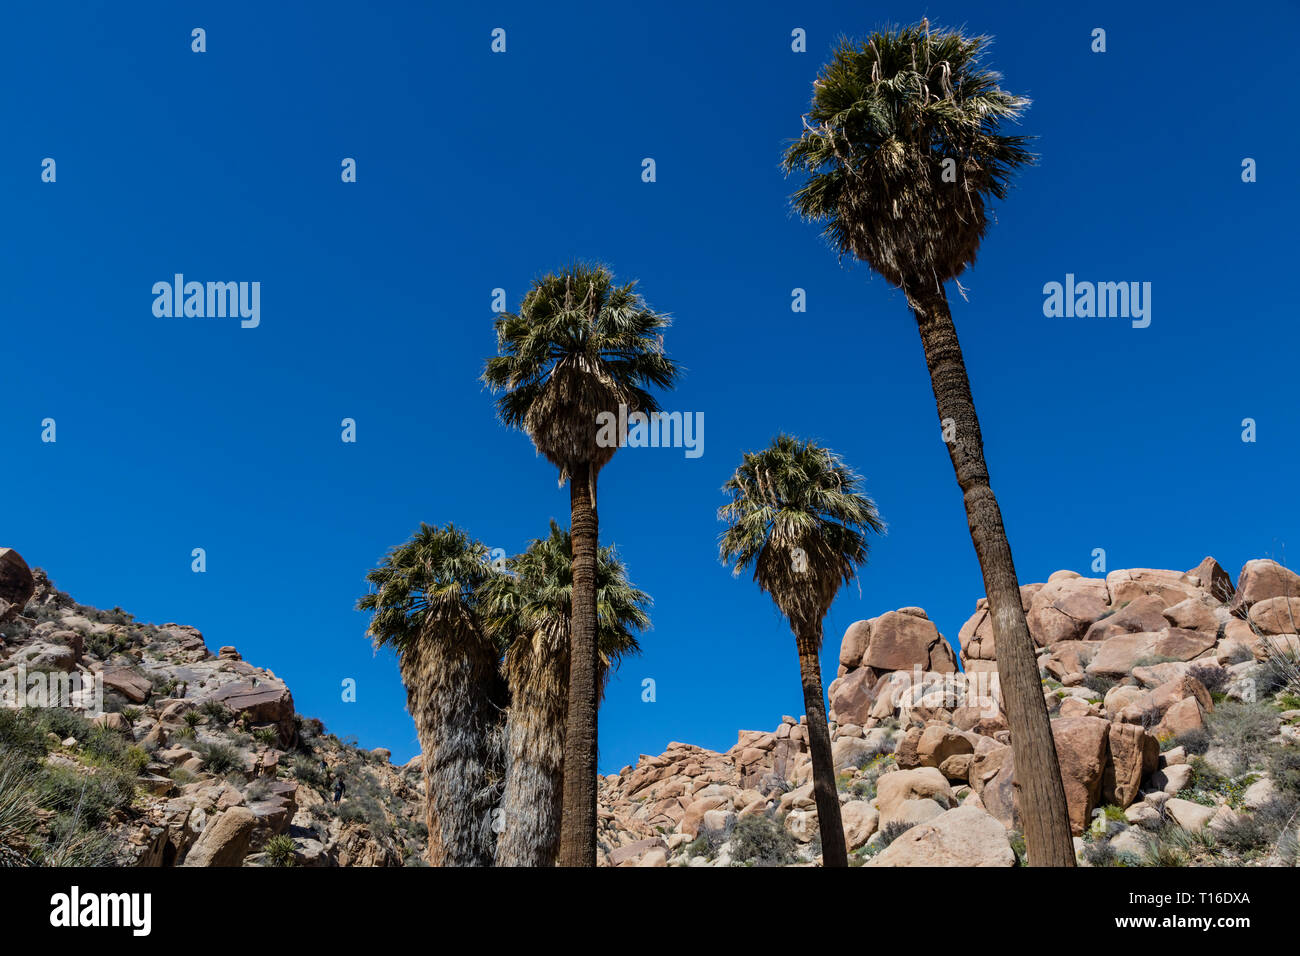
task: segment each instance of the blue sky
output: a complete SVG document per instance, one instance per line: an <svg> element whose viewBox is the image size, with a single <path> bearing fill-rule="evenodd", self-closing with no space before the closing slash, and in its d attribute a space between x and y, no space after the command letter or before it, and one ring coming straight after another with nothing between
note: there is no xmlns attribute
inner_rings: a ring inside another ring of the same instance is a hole
<svg viewBox="0 0 1300 956"><path fill-rule="evenodd" d="M836 36L921 17L996 35L991 61L1033 105L1022 123L1042 161L1020 178L953 303L1019 575L1027 583L1063 567L1087 572L1094 547L1106 549L1108 567L1191 567L1212 553L1235 575L1244 560L1297 547L1294 274L1297 131L1276 101L1290 89L1297 10L1279 2L1226 22L1213 4L1183 3L1176 17L1115 2L1043 14L1039 3L644 5L615 10L599 4L311 4L50 3L7 8L0 37L6 147L0 154L3 350L4 539L82 602L200 627L212 648L229 643L289 682L300 710L403 761L418 751L393 657L372 652L355 606L366 570L421 522L456 521L490 546L514 552L568 514L568 494L523 435L500 427L476 375L493 348L491 290L504 287L513 309L532 277L577 257L602 260L675 320L666 346L689 371L664 407L705 414L705 453L625 448L600 477L601 532L656 602L643 656L624 665L601 710L601 769L610 772L677 739L725 750L740 728L768 729L802 708L793 638L767 598L716 562L718 490L741 456L782 429L827 443L861 473L889 525L857 587L846 588L826 619L826 681L847 624L899 606L922 605L953 640L982 590L960 498L940 436L916 328L901 296L861 266L839 264L812 228L789 216L778 156L799 129L813 77ZM261 281L261 326L245 330L233 319L155 318L151 285L180 272L197 281ZM1070 273L1082 280L1152 282L1152 322L1043 317L1043 286ZM340 182L342 158L357 159L358 182ZM207 30L207 53L191 53L191 28ZM342 418L357 420L358 443L340 441ZM190 572L194 547L207 549L207 573ZM792 29L806 29L808 53L790 51ZM1258 182L1241 182L1242 158L1257 160ZM807 313L790 312L793 288L807 290ZM1094 27L1107 30L1107 52L1089 51ZM44 157L57 160L57 182L40 181ZM40 441L44 418L57 420L57 443ZM359 701L343 703L340 683L354 677ZM1257 442L1241 441L1243 418L1257 420ZM506 53L490 52L495 27L506 29ZM644 157L656 160L657 182L641 182ZM642 679L656 680L656 702L641 702Z"/></svg>

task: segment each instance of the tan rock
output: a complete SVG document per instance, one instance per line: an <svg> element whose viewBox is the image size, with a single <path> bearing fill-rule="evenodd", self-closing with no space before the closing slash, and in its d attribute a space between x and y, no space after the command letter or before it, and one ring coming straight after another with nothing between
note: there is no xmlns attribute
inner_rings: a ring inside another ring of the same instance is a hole
<svg viewBox="0 0 1300 956"><path fill-rule="evenodd" d="M233 867L241 864L248 851L258 818L246 807L237 806L224 811L207 825L187 855L182 865L188 867Z"/></svg>
<svg viewBox="0 0 1300 956"><path fill-rule="evenodd" d="M1107 759L1109 722L1096 717L1072 717L1052 721L1052 728L1064 783L1071 826L1075 835L1081 835L1089 824L1091 814L1100 796Z"/></svg>
<svg viewBox="0 0 1300 956"><path fill-rule="evenodd" d="M879 812L866 801L857 800L847 802L841 806L841 814L847 849L853 851L864 845L877 830L879 821Z"/></svg>
<svg viewBox="0 0 1300 956"><path fill-rule="evenodd" d="M950 807L955 805L955 798L947 780L937 768L926 767L892 772L881 775L877 782L877 808L881 817L881 827L897 819L903 811L903 804L909 801L931 799L944 806Z"/></svg>
<svg viewBox="0 0 1300 956"><path fill-rule="evenodd" d="M964 805L945 812L931 821L912 828L898 837L883 851L865 865L879 867L902 866L939 866L972 867L1012 866L1016 863L1005 828L993 817L972 805Z"/></svg>

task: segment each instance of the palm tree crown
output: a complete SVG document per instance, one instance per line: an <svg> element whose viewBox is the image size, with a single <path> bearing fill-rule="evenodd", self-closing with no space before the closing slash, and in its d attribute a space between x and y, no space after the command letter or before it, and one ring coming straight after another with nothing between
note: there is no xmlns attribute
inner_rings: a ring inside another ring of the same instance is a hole
<svg viewBox="0 0 1300 956"><path fill-rule="evenodd" d="M518 313L504 313L495 320L499 354L488 360L481 379L494 390L503 391L497 402L499 416L505 424L521 428L532 438L539 452L559 468L561 484L576 466L589 463L597 470L609 461L616 448L597 445L597 416L604 411L617 414L620 403L630 412L654 413L659 407L648 386L670 387L680 371L664 352L661 331L671 323L668 317L649 308L635 291L635 282L618 286L608 268L598 265L577 264L534 281Z"/></svg>
<svg viewBox="0 0 1300 956"><path fill-rule="evenodd" d="M429 636L429 628L437 622L470 624L477 602L478 591L494 573L488 562L489 550L450 523L442 528L422 523L410 540L391 549L381 565L367 573L366 578L373 588L358 601L357 609L374 611L368 631L377 648L390 646L401 655ZM468 629L480 635L478 628Z"/></svg>
<svg viewBox="0 0 1300 956"><path fill-rule="evenodd" d="M932 30L926 22L875 33L863 44L842 40L814 83L814 94L802 136L789 146L782 161L785 172L806 171L810 177L793 195L793 205L804 218L827 223L823 233L838 251L862 259L894 285L953 279L973 262L988 225L986 206L990 198L1004 199L1013 172L1034 160L1026 149L1027 137L1000 133L1001 122L1017 118L1030 101L1000 89L1001 75L980 65L981 54L991 41L987 36L967 37L955 30Z"/></svg>
<svg viewBox="0 0 1300 956"><path fill-rule="evenodd" d="M533 540L525 552L507 560L507 574L497 575L484 586L481 605L485 626L500 646L506 647L506 671L549 654L568 654L573 581L571 536L552 519L548 537ZM648 628L651 622L645 609L651 605L651 598L628 581L625 567L613 546L599 547L596 567L597 645L605 672L625 657L641 651L635 634Z"/></svg>
<svg viewBox="0 0 1300 956"><path fill-rule="evenodd" d="M828 449L787 435L779 435L765 450L744 453L741 465L723 487L732 500L719 509L719 518L729 525L720 538L720 557L737 574L752 565L756 582L794 625L820 624L841 585L851 581L869 553L866 532L882 533L885 527L872 500L860 492L861 478Z"/></svg>

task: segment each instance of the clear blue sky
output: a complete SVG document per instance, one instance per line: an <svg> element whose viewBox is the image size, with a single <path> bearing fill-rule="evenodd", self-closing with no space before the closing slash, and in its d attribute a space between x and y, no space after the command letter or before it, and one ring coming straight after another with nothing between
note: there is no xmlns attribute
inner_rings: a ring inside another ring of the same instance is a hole
<svg viewBox="0 0 1300 956"><path fill-rule="evenodd" d="M1041 158L1001 208L962 298L950 289L1021 580L1038 582L1060 567L1087 572L1093 548L1106 548L1109 567L1191 567L1212 553L1235 575L1244 560L1297 547L1294 280L1297 136L1292 97L1297 10L1279 2L1226 18L1217 4L1187 3L1170 12L1119 3L1047 11L1040 3L818 4L484 4L184 3L11 4L0 32L6 149L1 152L3 538L82 602L200 627L212 648L229 643L291 683L299 709L404 761L418 749L393 657L371 651L355 604L367 569L420 523L453 520L490 545L514 551L568 513L568 493L523 435L500 427L476 376L493 348L491 290L506 288L513 309L532 276L577 257L603 260L676 320L666 344L689 372L664 407L705 413L705 453L626 448L601 475L601 531L656 602L643 657L625 664L601 711L601 768L610 772L677 739L725 750L740 728L769 728L802 708L793 639L767 598L716 562L720 487L742 454L783 429L828 443L862 473L889 526L860 582L843 593L826 620L826 680L847 624L904 605L923 605L952 639L982 590L959 495L940 436L915 326L900 295L859 266L841 267L810 227L788 216L781 144L798 133L813 78L835 36L920 17L996 35L992 61L1033 104L1023 125ZM261 327L242 330L234 319L154 318L151 286L179 271L192 279L261 281ZM1153 283L1153 323L1043 317L1043 286L1065 278ZM358 160L358 183L340 182L342 158ZM792 288L807 289L808 313L791 314ZM1093 27L1107 29L1107 53L1089 52ZM358 443L340 442L342 418L358 421ZM206 28L208 52L191 53L191 28ZM341 702L340 681L356 678L359 702ZM207 574L189 570L194 547L207 549ZM1259 182L1241 182L1242 158L1257 160ZM507 53L489 51L494 27L507 30ZM807 30L808 53L790 51L793 28ZM57 183L40 182L43 158L57 160ZM1244 417L1257 419L1258 442L1240 441ZM657 160L657 183L641 182L642 158ZM57 444L40 442L44 418L57 420ZM640 701L645 677L657 681L657 702Z"/></svg>

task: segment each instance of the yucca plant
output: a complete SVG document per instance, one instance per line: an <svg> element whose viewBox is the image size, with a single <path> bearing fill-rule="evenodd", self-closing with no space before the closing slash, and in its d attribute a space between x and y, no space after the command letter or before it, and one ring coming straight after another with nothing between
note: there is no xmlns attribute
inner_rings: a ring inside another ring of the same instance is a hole
<svg viewBox="0 0 1300 956"><path fill-rule="evenodd" d="M481 603L484 624L497 642L507 647L502 668L510 693L506 751L507 765L501 830L497 842L495 862L499 866L553 866L560 847L564 745L568 706L573 568L570 534L552 520L548 536L534 540L525 552L508 560L506 572L486 583ZM597 636L600 687L622 658L640 652L636 634L648 628L650 597L629 582L625 567L612 546L598 549L596 572Z"/></svg>
<svg viewBox="0 0 1300 956"><path fill-rule="evenodd" d="M426 790L430 865L490 866L494 855L491 821L494 800L491 776L491 736L504 706L504 687L498 670L500 653L482 627L477 613L478 591L494 573L488 562L488 548L451 524L437 528L424 523L409 541L392 549L379 567L366 574L373 590L360 599L357 609L374 612L368 630L376 647L394 648L421 746Z"/></svg>
<svg viewBox="0 0 1300 956"><path fill-rule="evenodd" d="M605 266L577 264L534 281L517 313L504 313L495 320L498 354L487 361L482 378L498 395L497 408L501 422L526 432L540 454L557 467L561 483L569 481L574 584L571 613L571 658L565 754L561 866L595 866L596 858L597 738L598 676L596 578L598 539L597 480L600 469L610 461L618 445L599 440L601 414L618 415L621 404L628 412L656 413L659 407L649 389L671 387L679 371L663 350L662 332L669 324L668 317L649 308L630 282L619 285Z"/></svg>
<svg viewBox="0 0 1300 956"><path fill-rule="evenodd" d="M847 854L834 771L819 659L823 635L823 620L841 586L852 581L868 555L868 534L884 532L884 525L872 500L861 492L862 481L838 456L820 445L779 434L767 449L745 453L740 466L722 488L731 500L719 510L719 518L728 524L720 539L720 557L737 575L750 567L761 591L768 594L788 621L795 636L813 771L814 793L825 866L847 866Z"/></svg>
<svg viewBox="0 0 1300 956"><path fill-rule="evenodd" d="M838 254L859 259L904 293L918 326L944 437L965 505L971 536L981 567L996 644L999 679L1006 704L1030 861L1034 865L1075 865L1064 787L1010 548L985 461L979 422L944 286L972 264L989 225L989 204L1006 196L1013 173L1032 162L1025 137L1006 132L1003 125L1018 118L1029 101L1001 88L1001 77L981 62L990 38L931 28L925 23L876 32L863 43L842 40L816 79L802 134L784 153L784 169L807 174L791 201L804 218L825 224L824 234Z"/></svg>

